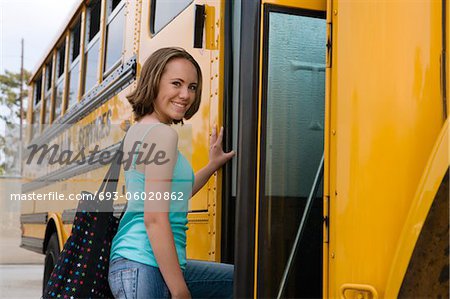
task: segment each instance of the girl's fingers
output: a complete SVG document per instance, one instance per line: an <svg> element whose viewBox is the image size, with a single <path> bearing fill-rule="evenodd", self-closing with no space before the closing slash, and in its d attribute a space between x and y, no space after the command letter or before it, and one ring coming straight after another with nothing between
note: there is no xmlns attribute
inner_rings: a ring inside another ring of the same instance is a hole
<svg viewBox="0 0 450 299"><path fill-rule="evenodd" d="M231 151L227 153L226 152L227 159L230 159L234 157L236 153L235 152L233 149L232 151Z"/></svg>
<svg viewBox="0 0 450 299"><path fill-rule="evenodd" d="M218 139L217 138L217 143L220 144L222 143L223 137L223 132L224 130L222 126L221 128Z"/></svg>
<svg viewBox="0 0 450 299"><path fill-rule="evenodd" d="M214 125L212 129L210 143L212 145L216 143L217 137L216 129L216 125Z"/></svg>

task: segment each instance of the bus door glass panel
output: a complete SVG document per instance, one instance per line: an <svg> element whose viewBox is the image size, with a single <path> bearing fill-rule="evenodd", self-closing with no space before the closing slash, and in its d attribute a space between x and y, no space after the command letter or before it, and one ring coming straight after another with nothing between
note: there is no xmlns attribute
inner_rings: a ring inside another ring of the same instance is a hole
<svg viewBox="0 0 450 299"><path fill-rule="evenodd" d="M120 2L116 1L108 1L108 15L106 31L106 46L105 53L104 74L104 78L114 69L120 64L123 50L124 34L125 20L124 11L125 13L124 4L125 1Z"/></svg>
<svg viewBox="0 0 450 299"><path fill-rule="evenodd" d="M265 16L265 32L264 43L265 51L263 93L263 117L261 169L259 235L258 242L258 297L276 297L288 259L324 149L324 121L326 30L325 14L302 10L289 10L268 6ZM283 297L317 298L322 296L322 189L321 185L295 259Z"/></svg>
<svg viewBox="0 0 450 299"><path fill-rule="evenodd" d="M169 1L165 0L152 0L152 9L150 25L150 29L152 34L156 34L158 32L162 29L180 14L184 9L188 7L193 0L173 0Z"/></svg>
<svg viewBox="0 0 450 299"><path fill-rule="evenodd" d="M56 81L55 86L56 84L55 92L54 109L53 122L60 117L62 109L63 98L64 86L64 76L65 54L65 42L57 49L56 70Z"/></svg>
<svg viewBox="0 0 450 299"><path fill-rule="evenodd" d="M81 18L73 28L71 32L70 41L70 67L69 78L68 101L68 108L69 108L76 104L78 101L79 77L80 73L80 44L81 22Z"/></svg>
<svg viewBox="0 0 450 299"><path fill-rule="evenodd" d="M88 92L97 84L98 80L99 51L100 49L100 18L101 4L100 0L92 1L88 9L86 27L87 34L86 35L85 65L85 75L84 90L84 94Z"/></svg>

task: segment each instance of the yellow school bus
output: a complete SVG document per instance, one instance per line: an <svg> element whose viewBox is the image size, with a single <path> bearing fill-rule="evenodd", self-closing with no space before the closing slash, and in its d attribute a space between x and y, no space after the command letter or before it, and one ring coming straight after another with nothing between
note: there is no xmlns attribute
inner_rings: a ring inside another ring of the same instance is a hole
<svg viewBox="0 0 450 299"><path fill-rule="evenodd" d="M225 126L224 149L237 149L237 157L214 175L190 203L187 253L189 258L226 262L235 264L235 298L347 298L448 297L449 169L448 92L449 6L446 0L391 1L305 0L84 0L78 4L34 73L30 83L28 123L33 124L28 130L30 144L59 144L68 147L94 139L102 144L101 152L114 152L133 118L126 96L135 86L144 60L159 47L180 46L190 52L201 65L205 80L200 111L186 123L192 129L192 167L197 170L207 163L209 134L214 124ZM77 202L35 200L22 203L22 246L46 255L44 284L70 231ZM84 190L95 191L106 170L102 165L48 166L26 174L22 189L24 194L77 194ZM98 132L104 126L122 128ZM118 191L125 192L121 178ZM123 201L116 206L119 213Z"/></svg>

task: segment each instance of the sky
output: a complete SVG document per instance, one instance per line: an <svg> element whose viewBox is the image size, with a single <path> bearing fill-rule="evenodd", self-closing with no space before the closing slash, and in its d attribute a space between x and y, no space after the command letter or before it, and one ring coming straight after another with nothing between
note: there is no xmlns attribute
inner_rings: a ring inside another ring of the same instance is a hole
<svg viewBox="0 0 450 299"><path fill-rule="evenodd" d="M79 0L0 0L0 74L4 74L6 70L18 73L20 72L21 38L24 38L24 69L31 71L35 71L37 65L50 48L50 44L55 41L62 28L66 23L75 6L79 3ZM0 121L0 135L6 136L6 128L4 123ZM0 106L0 112L3 116L8 114L8 108ZM0 162L4 160L4 155L0 151Z"/></svg>
<svg viewBox="0 0 450 299"><path fill-rule="evenodd" d="M55 39L57 34L61 32L61 28L66 22L75 5L79 4L79 0L0 0L0 74L2 74L7 70L15 72L20 72L21 38L24 38L24 68L30 71L34 71L45 52L49 50L50 45Z"/></svg>

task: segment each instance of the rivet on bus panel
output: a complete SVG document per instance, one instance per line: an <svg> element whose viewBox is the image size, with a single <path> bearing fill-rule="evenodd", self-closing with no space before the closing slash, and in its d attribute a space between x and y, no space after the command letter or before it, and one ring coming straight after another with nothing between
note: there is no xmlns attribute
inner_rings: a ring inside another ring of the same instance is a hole
<svg viewBox="0 0 450 299"><path fill-rule="evenodd" d="M336 131L334 130L332 130L332 134L335 135L336 133Z"/></svg>
<svg viewBox="0 0 450 299"><path fill-rule="evenodd" d="M337 10L336 9L333 11L334 15L337 15Z"/></svg>
<svg viewBox="0 0 450 299"><path fill-rule="evenodd" d="M331 258L335 259L333 258L335 258L335 254L333 253L331 253Z"/></svg>
<svg viewBox="0 0 450 299"><path fill-rule="evenodd" d="M338 194L336 189L335 192L335 196L339 195Z"/></svg>

